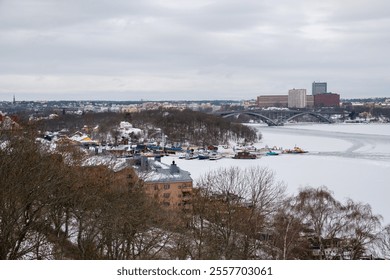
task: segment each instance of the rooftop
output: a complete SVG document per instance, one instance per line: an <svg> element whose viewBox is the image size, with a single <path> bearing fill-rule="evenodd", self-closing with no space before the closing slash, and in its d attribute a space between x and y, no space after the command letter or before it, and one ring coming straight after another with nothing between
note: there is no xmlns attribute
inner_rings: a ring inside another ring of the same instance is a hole
<svg viewBox="0 0 390 280"><path fill-rule="evenodd" d="M191 173L183 170L178 167L174 161L173 161L171 165L166 164L158 161L145 158L142 158L140 165L135 166L138 176L146 182L192 182Z"/></svg>

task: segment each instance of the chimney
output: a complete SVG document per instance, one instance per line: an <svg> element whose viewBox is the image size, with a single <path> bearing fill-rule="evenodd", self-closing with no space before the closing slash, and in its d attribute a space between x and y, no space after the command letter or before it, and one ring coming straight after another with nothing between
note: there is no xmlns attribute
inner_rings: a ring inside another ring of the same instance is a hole
<svg viewBox="0 0 390 280"><path fill-rule="evenodd" d="M141 156L141 170L144 171L148 171L149 167L149 162L147 157L145 156Z"/></svg>
<svg viewBox="0 0 390 280"><path fill-rule="evenodd" d="M170 172L173 176L173 174L178 174L180 173L180 169L179 168L175 163L175 161L172 161L172 164L170 166Z"/></svg>

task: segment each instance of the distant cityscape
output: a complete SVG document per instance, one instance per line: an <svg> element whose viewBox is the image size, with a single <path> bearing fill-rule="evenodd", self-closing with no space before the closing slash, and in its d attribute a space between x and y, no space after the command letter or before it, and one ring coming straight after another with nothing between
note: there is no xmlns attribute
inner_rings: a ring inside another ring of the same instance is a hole
<svg viewBox="0 0 390 280"><path fill-rule="evenodd" d="M20 101L15 94L11 95L13 101L0 101L0 113L4 115L9 115L22 113L29 113L36 116L45 115L49 113L62 114L81 114L89 112L100 113L108 112L123 113L131 113L157 109L161 108L182 110L189 109L208 113L232 108L244 110L250 109L273 108L306 109L310 110L327 107L330 108L351 108L351 106L362 106L366 105L386 108L390 108L390 98L386 97L376 98L352 99L342 99L340 94L328 91L328 86L327 82L313 82L312 87L311 94L307 94L307 89L289 89L286 95L276 95L268 94L261 95L249 100L202 100L198 101L190 100L143 101L145 100L135 101L77 100L39 101Z"/></svg>
<svg viewBox="0 0 390 280"><path fill-rule="evenodd" d="M307 89L291 89L288 91L288 95L262 95L257 97L257 105L262 108L271 107L303 108L333 107L340 107L340 95L336 93L332 93L327 91L327 82L312 82L312 95L307 95Z"/></svg>

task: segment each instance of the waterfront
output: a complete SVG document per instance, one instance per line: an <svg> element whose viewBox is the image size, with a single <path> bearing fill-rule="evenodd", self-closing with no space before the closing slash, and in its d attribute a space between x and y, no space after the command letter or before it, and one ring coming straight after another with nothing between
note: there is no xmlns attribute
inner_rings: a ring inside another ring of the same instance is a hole
<svg viewBox="0 0 390 280"><path fill-rule="evenodd" d="M307 186L317 187L326 185L340 201L348 198L365 203L369 203L372 207L374 213L384 216L384 223L390 223L390 205L389 201L390 193L389 183L390 179L390 124L335 124L289 125L282 127L270 127L259 124L249 124L261 132L263 137L260 142L253 145L259 148L265 146L274 147L292 148L296 145L310 152L306 154L296 155L264 156L255 160L238 160L227 158L215 161L186 160L170 157L163 158L163 162L170 163L175 160L182 169L190 171L195 182L203 174L216 168L232 166L249 167L255 165L266 167L274 171L277 180L286 182L288 193L295 193L301 188Z"/></svg>

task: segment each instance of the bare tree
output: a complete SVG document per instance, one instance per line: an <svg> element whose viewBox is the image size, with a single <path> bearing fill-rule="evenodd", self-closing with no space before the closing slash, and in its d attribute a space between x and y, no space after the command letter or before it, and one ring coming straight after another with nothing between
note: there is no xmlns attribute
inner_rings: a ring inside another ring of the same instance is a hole
<svg viewBox="0 0 390 280"><path fill-rule="evenodd" d="M342 234L343 238L348 241L342 248L344 255L347 254L348 258L353 259L358 259L364 257L368 257L372 258L376 253L369 249L377 242L380 237L381 225L381 221L382 217L378 215L374 215L370 205L361 203L357 203L349 199L346 203L344 208L342 209L345 215L346 225L343 229Z"/></svg>
<svg viewBox="0 0 390 280"><path fill-rule="evenodd" d="M22 132L10 132L8 133L3 131L1 136L0 161L1 166L0 173L0 259L51 258L49 244L45 231L49 217L49 208L58 201L54 194L56 189L66 180L66 175L61 170L61 161L60 157L47 153L39 148L39 147L34 141L33 135L29 135L28 131Z"/></svg>
<svg viewBox="0 0 390 280"><path fill-rule="evenodd" d="M310 243L307 239L302 237L307 235L310 231L304 223L302 216L296 214L294 204L294 198L292 197L286 199L282 205L279 208L276 214L273 218L272 229L272 238L269 243L269 247L267 247L267 251L272 257L272 259L281 259L285 260L290 259L307 259L311 257Z"/></svg>
<svg viewBox="0 0 390 280"><path fill-rule="evenodd" d="M262 244L262 240L266 234L271 215L275 212L284 195L285 187L282 183L276 182L273 173L267 169L256 167L245 169L233 167L226 169L220 169L207 173L196 183L200 190L197 195L201 196L194 203L195 217L194 230L197 234L197 248L203 252L197 254L202 258L245 259L258 258ZM201 202L200 206L195 204Z"/></svg>
<svg viewBox="0 0 390 280"><path fill-rule="evenodd" d="M380 237L379 246L381 253L381 255L383 258L390 259L390 225L387 225L382 231Z"/></svg>
<svg viewBox="0 0 390 280"><path fill-rule="evenodd" d="M373 214L370 206L366 204L356 203L351 200L349 200L344 204L336 200L327 188L323 187L319 188L308 188L301 190L295 199L293 209L297 218L311 231L305 235L311 242L312 248L318 250L316 256L320 259L358 259L363 257L369 253L369 246L376 242L380 227L381 217Z"/></svg>

